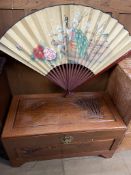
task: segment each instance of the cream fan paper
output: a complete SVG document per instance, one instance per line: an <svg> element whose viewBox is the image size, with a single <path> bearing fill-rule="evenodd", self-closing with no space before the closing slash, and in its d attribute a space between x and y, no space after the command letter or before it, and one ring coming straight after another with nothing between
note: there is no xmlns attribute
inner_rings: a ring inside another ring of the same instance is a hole
<svg viewBox="0 0 131 175"><path fill-rule="evenodd" d="M115 62L122 56L131 50L131 38L128 33L120 23L109 15L98 10L93 9L89 7L82 6L76 5L61 5L40 10L24 18L7 31L0 41L0 50L1 50L11 56L43 75L47 75L54 68L64 64L78 64L83 66L87 68L95 75L102 71L114 62Z"/></svg>

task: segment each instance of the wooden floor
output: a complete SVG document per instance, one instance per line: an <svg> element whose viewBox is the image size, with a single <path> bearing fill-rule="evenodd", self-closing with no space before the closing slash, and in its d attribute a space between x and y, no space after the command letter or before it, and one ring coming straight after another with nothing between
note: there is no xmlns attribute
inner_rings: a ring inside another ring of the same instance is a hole
<svg viewBox="0 0 131 175"><path fill-rule="evenodd" d="M13 168L8 164L10 163L1 159L0 160L0 174L3 175L52 175L88 175L86 174L93 175L131 175L131 151L124 151L126 152L117 153L110 159L104 159L100 157L79 157L81 158L75 157L77 158L60 159L45 161L39 161L27 163L18 168Z"/></svg>

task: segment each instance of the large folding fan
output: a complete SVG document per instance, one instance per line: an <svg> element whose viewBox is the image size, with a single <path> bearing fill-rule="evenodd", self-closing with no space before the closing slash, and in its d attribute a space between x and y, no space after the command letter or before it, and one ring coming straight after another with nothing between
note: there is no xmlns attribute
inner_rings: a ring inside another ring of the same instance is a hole
<svg viewBox="0 0 131 175"><path fill-rule="evenodd" d="M94 77L108 68L115 63L131 54L131 38L129 34L119 22L108 14L102 12L98 10L88 7L77 5L60 5L40 10L24 18L15 24L12 28L7 31L0 41L0 50L1 50L43 75L46 76L53 81L69 92L79 85L85 81L90 79Z"/></svg>

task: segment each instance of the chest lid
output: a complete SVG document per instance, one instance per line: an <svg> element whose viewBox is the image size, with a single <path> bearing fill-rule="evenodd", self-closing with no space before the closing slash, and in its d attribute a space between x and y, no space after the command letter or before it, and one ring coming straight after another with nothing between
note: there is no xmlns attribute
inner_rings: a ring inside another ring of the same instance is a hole
<svg viewBox="0 0 131 175"><path fill-rule="evenodd" d="M117 129L121 128L125 128L125 126L113 105L109 97L104 93L86 93L75 93L65 98L64 99L63 94L51 94L29 95L24 95L16 96L13 98L8 117L6 123L4 131L7 135L14 136L18 136L44 134L65 132L82 131L106 130L114 128Z"/></svg>

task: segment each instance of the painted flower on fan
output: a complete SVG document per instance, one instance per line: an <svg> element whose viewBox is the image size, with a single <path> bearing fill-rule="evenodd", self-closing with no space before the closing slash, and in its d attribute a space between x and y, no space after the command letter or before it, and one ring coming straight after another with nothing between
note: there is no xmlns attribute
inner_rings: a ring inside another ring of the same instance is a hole
<svg viewBox="0 0 131 175"><path fill-rule="evenodd" d="M44 59L45 57L44 53L44 49L43 46L39 45L35 48L34 47L33 53L34 57L40 59Z"/></svg>
<svg viewBox="0 0 131 175"><path fill-rule="evenodd" d="M46 59L46 60L50 61L55 59L56 57L56 53L53 49L49 48L45 48L44 51L44 55Z"/></svg>

